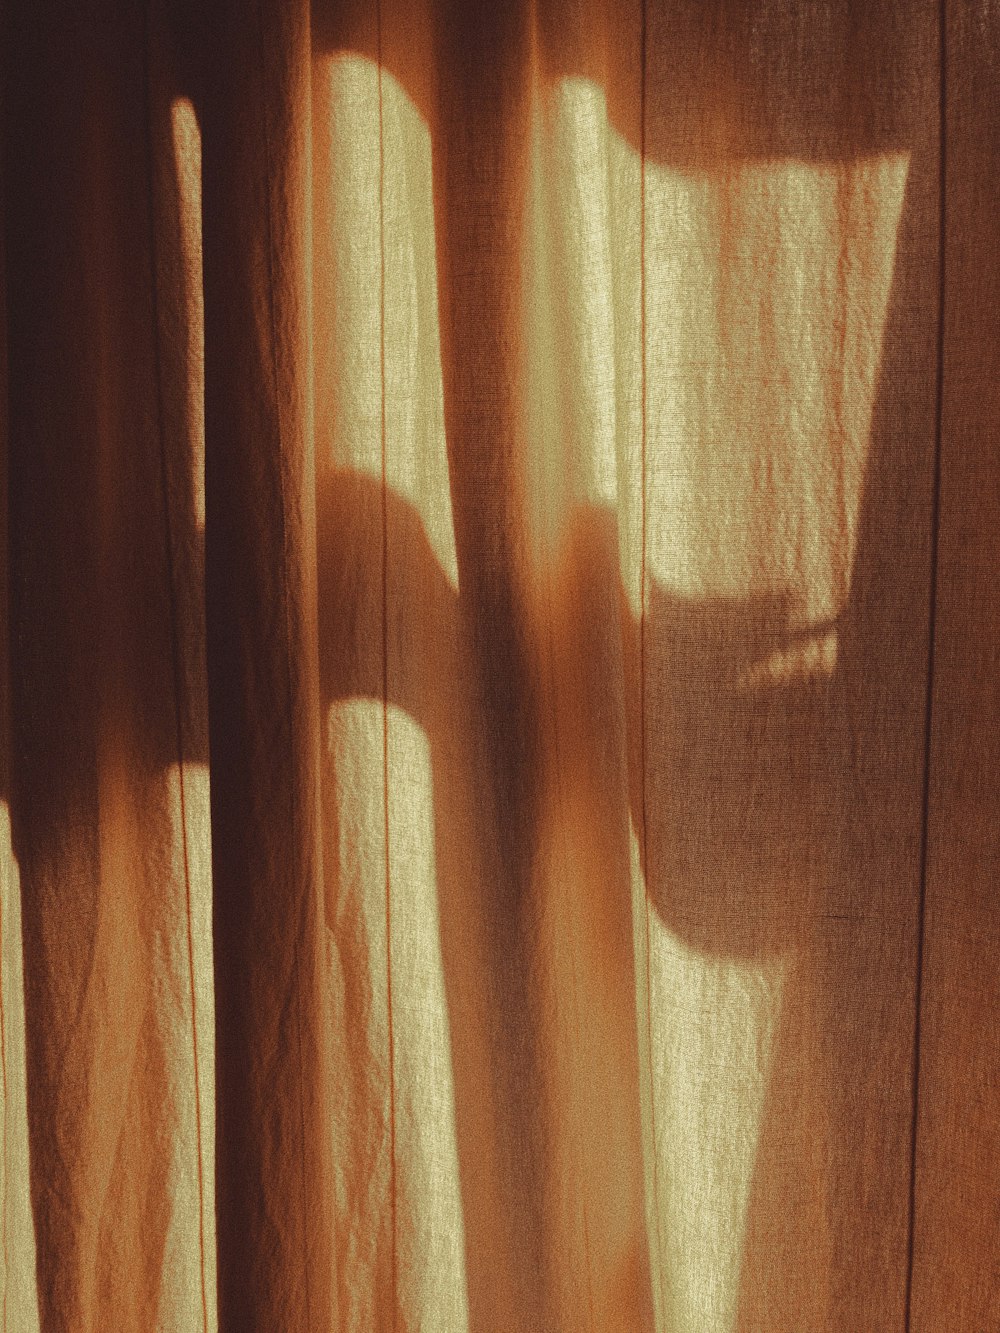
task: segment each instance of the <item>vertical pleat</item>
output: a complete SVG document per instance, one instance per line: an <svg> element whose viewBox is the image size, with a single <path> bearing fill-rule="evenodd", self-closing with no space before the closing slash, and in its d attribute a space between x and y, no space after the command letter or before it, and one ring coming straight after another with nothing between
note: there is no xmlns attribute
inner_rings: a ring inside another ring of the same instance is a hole
<svg viewBox="0 0 1000 1333"><path fill-rule="evenodd" d="M37 1243L38 1311L42 1327L54 1329L204 1327L211 1303L203 1158L198 1146L205 1059L200 1064L193 963L204 956L204 923L196 939L197 906L208 907L207 884L192 877L191 828L202 805L184 773L207 758L198 725L199 652L193 584L184 572L193 548L188 427L166 419L157 286L179 262L169 224L175 205L155 189L175 172L169 139L172 50L159 25L140 5L98 6L70 15L46 5L10 15L6 59L9 390L9 548L14 850L21 886L32 1202Z"/></svg>
<svg viewBox="0 0 1000 1333"><path fill-rule="evenodd" d="M326 1092L327 1045L322 974L315 520L309 271L310 259L309 21L305 8L260 5L221 8L204 28L203 144L206 421L206 600L209 689L216 1016L216 1162L220 1327L312 1330L331 1325L330 1164Z"/></svg>
<svg viewBox="0 0 1000 1333"><path fill-rule="evenodd" d="M524 499L528 458L523 423L523 367L519 359L523 312L522 260L530 143L532 76L532 7L444 4L433 15L438 74L433 117L435 213L438 237L444 415L458 585L457 619L471 709L469 745L473 758L473 809L482 857L476 910L482 942L480 988L486 1013L483 1086L492 1123L483 1156L494 1217L471 1215L467 1238L470 1323L499 1328L506 1322L544 1326L554 1318L546 1236L546 1142L549 1137L541 1039L543 956L537 874L543 821L541 685L528 615L531 580ZM474 1087L455 1094L475 1097Z"/></svg>
<svg viewBox="0 0 1000 1333"><path fill-rule="evenodd" d="M82 9L5 5L3 485L0 698L0 1325L5 1330L708 1330L987 1329L995 1319L996 984L991 959L996 683L989 583L996 552L994 147L996 14L986 6L574 0L224 0L98 0Z"/></svg>

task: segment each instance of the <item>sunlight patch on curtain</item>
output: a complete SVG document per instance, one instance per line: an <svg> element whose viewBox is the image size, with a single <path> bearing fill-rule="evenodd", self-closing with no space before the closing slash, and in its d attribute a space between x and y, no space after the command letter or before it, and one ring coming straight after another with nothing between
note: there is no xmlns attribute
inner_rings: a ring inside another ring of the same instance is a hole
<svg viewBox="0 0 1000 1333"><path fill-rule="evenodd" d="M689 602L737 603L768 598L790 634L835 622L848 600L876 388L909 155L892 153L838 163L780 161L735 163L724 173L683 173L652 162L646 165L649 509L649 572L665 592ZM796 653L777 644L746 667L748 678L791 674ZM797 654L804 667L811 661L808 643ZM828 666L825 654L812 653L812 665Z"/></svg>
<svg viewBox="0 0 1000 1333"><path fill-rule="evenodd" d="M451 1049L441 948L434 841L434 785L428 741L421 728L396 706L389 709L389 834L392 899L392 1029L395 1089L390 1089L384 889L383 723L381 702L357 699L333 704L328 717L327 754L337 793L327 808L336 825L335 840L327 840L327 874L336 886L329 908L329 953L340 1310L346 1327L370 1327L372 1295L387 1298L386 1227L392 1214L389 1103L395 1095L397 1156L406 1167L398 1172L399 1302L436 1327L462 1328L466 1322L463 1219L460 1196Z"/></svg>
<svg viewBox="0 0 1000 1333"><path fill-rule="evenodd" d="M171 1168L174 1217L165 1242L163 1264L175 1276L162 1287L174 1309L160 1311L164 1323L183 1322L186 1312L201 1309L202 1276L198 1266L204 1264L204 1289L211 1327L215 1322L216 1267L215 1258L215 1026L213 976L211 826L208 764L188 761L167 769L163 804L171 824L169 848L173 859L171 882L178 887L172 906L173 928L157 931L153 941L155 974L169 990L169 1005L163 1005L175 1025L175 1051L191 1053L187 1061L178 1060L172 1076L187 1085L173 1090L178 1104L178 1124Z"/></svg>
<svg viewBox="0 0 1000 1333"><path fill-rule="evenodd" d="M0 1198L3 1245L0 1254L3 1309L7 1326L33 1333L39 1328L35 1272L35 1238L31 1207L25 1047L25 1019L19 873L13 850L10 814L7 803L0 800L0 940L2 976L2 1021L3 1055L2 1105L0 1111L2 1158L0 1165Z"/></svg>
<svg viewBox="0 0 1000 1333"><path fill-rule="evenodd" d="M649 916L652 1003L655 1029L652 1047L655 1140L650 1145L657 1156L655 1199L659 1215L650 1218L650 1237L658 1250L656 1267L661 1327L682 1332L735 1329L748 1206L789 961L785 959L739 960L708 956L688 945L654 913Z"/></svg>
<svg viewBox="0 0 1000 1333"><path fill-rule="evenodd" d="M609 139L618 138L608 124L605 91L588 80L567 77L551 88L536 88L533 98L530 173L524 228L522 361L524 369L525 499L537 564L554 563L572 508L584 506L613 512L618 496L616 453L616 322L620 320L613 277L612 183L609 178Z"/></svg>
<svg viewBox="0 0 1000 1333"><path fill-rule="evenodd" d="M416 509L437 563L453 589L459 586L445 441L430 131L408 96L391 74L358 55L340 54L319 62L314 71L314 285L318 493L332 470L349 469L381 481L382 371L385 375L386 476L390 488ZM380 132L385 172L380 182Z"/></svg>
<svg viewBox="0 0 1000 1333"><path fill-rule="evenodd" d="M202 197L200 132L195 110L188 97L173 100L171 108L171 125L178 196L180 256L184 277L183 300L188 314L183 331L186 336L187 395L186 400L186 436L193 452L191 471L192 493L190 498L196 530L203 533L205 524L204 407L204 305L202 271L202 240L201 217Z"/></svg>

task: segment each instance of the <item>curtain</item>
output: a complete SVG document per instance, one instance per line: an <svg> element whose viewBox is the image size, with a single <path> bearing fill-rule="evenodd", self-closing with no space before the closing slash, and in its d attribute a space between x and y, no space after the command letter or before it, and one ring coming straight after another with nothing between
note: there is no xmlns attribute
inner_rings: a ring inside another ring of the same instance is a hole
<svg viewBox="0 0 1000 1333"><path fill-rule="evenodd" d="M1000 8L995 0L761 0L217 0L6 0L4 24L1 777L2 1330L473 1331L594 1330L985 1333L1000 1326L998 643L1000 344Z"/></svg>

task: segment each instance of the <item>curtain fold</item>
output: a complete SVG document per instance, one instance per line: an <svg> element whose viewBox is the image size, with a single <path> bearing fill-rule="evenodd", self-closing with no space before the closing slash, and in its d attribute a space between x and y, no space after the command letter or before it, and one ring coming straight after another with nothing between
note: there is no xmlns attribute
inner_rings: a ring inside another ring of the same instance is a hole
<svg viewBox="0 0 1000 1333"><path fill-rule="evenodd" d="M988 1330L1000 1319L996 931L996 514L997 81L1000 19L996 5L552 0L493 5L444 0L97 0L82 7L7 3L4 10L1 778L2 1328L13 1330L854 1330Z"/></svg>

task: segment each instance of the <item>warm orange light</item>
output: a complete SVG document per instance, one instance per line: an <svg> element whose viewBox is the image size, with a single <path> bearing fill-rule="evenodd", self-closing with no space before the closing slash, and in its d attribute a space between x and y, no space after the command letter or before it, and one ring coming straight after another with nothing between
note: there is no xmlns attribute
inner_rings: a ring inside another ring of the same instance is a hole
<svg viewBox="0 0 1000 1333"><path fill-rule="evenodd" d="M25 1020L19 872L13 849L10 813L6 801L0 801L0 980L0 1022L2 1026L2 1076L0 1114L2 1157L0 1161L0 1228L2 1232L0 1286L2 1305L10 1327L36 1333L39 1327L35 1269L35 1235L31 1207L25 1042Z"/></svg>
<svg viewBox="0 0 1000 1333"><path fill-rule="evenodd" d="M202 268L201 203L201 138L195 109L188 98L177 98L171 105L171 123L178 196L180 232L180 259L183 269L183 295L187 313L184 329L187 337L187 439L192 452L190 475L193 483L192 506L197 530L203 532L205 523L204 454L204 311Z"/></svg>

